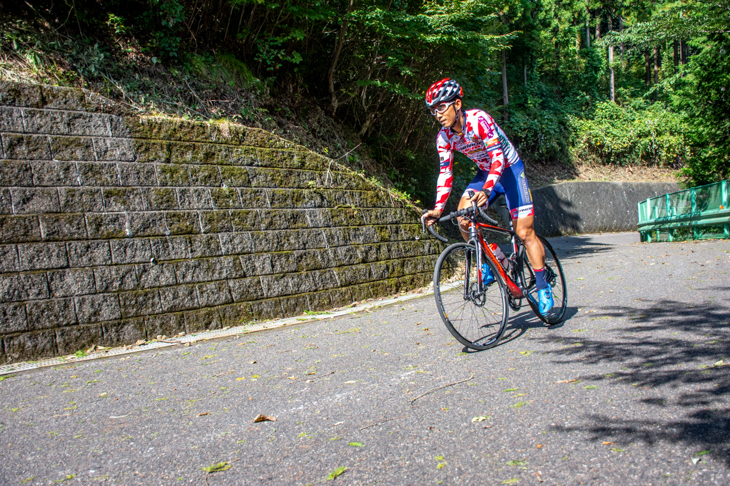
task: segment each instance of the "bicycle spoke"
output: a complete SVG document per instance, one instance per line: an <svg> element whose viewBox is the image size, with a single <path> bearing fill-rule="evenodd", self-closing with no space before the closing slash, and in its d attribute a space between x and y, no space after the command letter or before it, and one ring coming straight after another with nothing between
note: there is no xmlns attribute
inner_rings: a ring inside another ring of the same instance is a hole
<svg viewBox="0 0 730 486"><path fill-rule="evenodd" d="M444 251L439 259L434 276L435 294L438 308L449 331L462 343L475 349L485 349L496 344L504 331L507 319L506 292L501 281L496 281L485 289L479 289L476 266L470 263L476 260L473 247L465 244L455 244Z"/></svg>

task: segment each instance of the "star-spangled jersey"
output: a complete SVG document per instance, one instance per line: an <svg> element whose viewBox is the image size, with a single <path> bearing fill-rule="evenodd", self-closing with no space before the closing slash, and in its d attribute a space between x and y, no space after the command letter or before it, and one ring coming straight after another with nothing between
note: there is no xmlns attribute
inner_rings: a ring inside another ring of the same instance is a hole
<svg viewBox="0 0 730 486"><path fill-rule="evenodd" d="M436 210L443 210L452 188L454 151L461 152L472 160L480 169L489 173L483 189L492 189L499 180L504 169L519 161L519 157L516 151L504 133L489 114L479 109L465 110L462 136L457 134L449 128L442 128L437 137L437 146L440 159L440 170L437 183Z"/></svg>

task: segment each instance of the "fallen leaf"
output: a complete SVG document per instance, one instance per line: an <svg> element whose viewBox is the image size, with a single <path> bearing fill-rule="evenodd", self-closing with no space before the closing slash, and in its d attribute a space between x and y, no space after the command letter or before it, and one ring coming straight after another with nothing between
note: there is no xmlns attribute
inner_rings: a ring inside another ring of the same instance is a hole
<svg viewBox="0 0 730 486"><path fill-rule="evenodd" d="M200 413L197 415L198 417L203 416L209 415L209 412L203 412L201 413Z"/></svg>
<svg viewBox="0 0 730 486"><path fill-rule="evenodd" d="M250 364L255 364L258 362L255 360L251 361L250 360Z"/></svg>
<svg viewBox="0 0 730 486"><path fill-rule="evenodd" d="M347 445L354 447L364 447L364 444L357 442L351 442Z"/></svg>
<svg viewBox="0 0 730 486"><path fill-rule="evenodd" d="M489 419L491 417L487 416L478 416L471 419L472 424L473 423L485 421Z"/></svg>
<svg viewBox="0 0 730 486"><path fill-rule="evenodd" d="M579 381L579 379L577 378L575 379L567 380L563 380L557 381L554 383L573 383Z"/></svg>
<svg viewBox="0 0 730 486"><path fill-rule="evenodd" d="M274 417L261 414L260 414L255 417L253 421L254 423L266 421L270 421L275 422L276 418Z"/></svg>
<svg viewBox="0 0 730 486"><path fill-rule="evenodd" d="M139 340L135 342L135 345L138 346L143 345L145 344L145 340Z"/></svg>
<svg viewBox="0 0 730 486"><path fill-rule="evenodd" d="M213 473L227 470L231 468L231 465L227 462L222 462L220 463L215 463L212 465L208 467L203 467L199 468L201 469L209 474Z"/></svg>
<svg viewBox="0 0 730 486"><path fill-rule="evenodd" d="M513 467L521 467L526 465L527 464L527 460L523 459L524 460L511 460L506 462L506 465Z"/></svg>
<svg viewBox="0 0 730 486"><path fill-rule="evenodd" d="M333 480L345 472L348 468L346 467L339 467L335 469L327 476L328 481L329 480Z"/></svg>
<svg viewBox="0 0 730 486"><path fill-rule="evenodd" d="M615 445L615 443L611 442L604 441L603 444L604 445Z"/></svg>

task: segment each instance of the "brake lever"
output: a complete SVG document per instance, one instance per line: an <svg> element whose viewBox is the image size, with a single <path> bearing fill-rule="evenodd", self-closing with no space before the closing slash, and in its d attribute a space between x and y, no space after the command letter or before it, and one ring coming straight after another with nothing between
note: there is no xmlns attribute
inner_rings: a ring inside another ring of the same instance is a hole
<svg viewBox="0 0 730 486"><path fill-rule="evenodd" d="M422 231L421 235L417 235L415 238L415 240L419 241L422 235L426 234L426 225L425 220L422 216L421 221L422 227ZM427 213L429 211L426 209L424 209L422 213L422 215Z"/></svg>

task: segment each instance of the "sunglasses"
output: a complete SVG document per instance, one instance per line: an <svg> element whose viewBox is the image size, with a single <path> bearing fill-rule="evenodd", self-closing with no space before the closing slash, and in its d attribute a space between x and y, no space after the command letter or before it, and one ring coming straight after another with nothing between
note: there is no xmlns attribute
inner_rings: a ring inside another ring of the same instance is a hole
<svg viewBox="0 0 730 486"><path fill-rule="evenodd" d="M457 101L455 99L454 101L447 103L442 103L435 107L430 109L431 114L435 116L438 113L443 113L452 105Z"/></svg>

